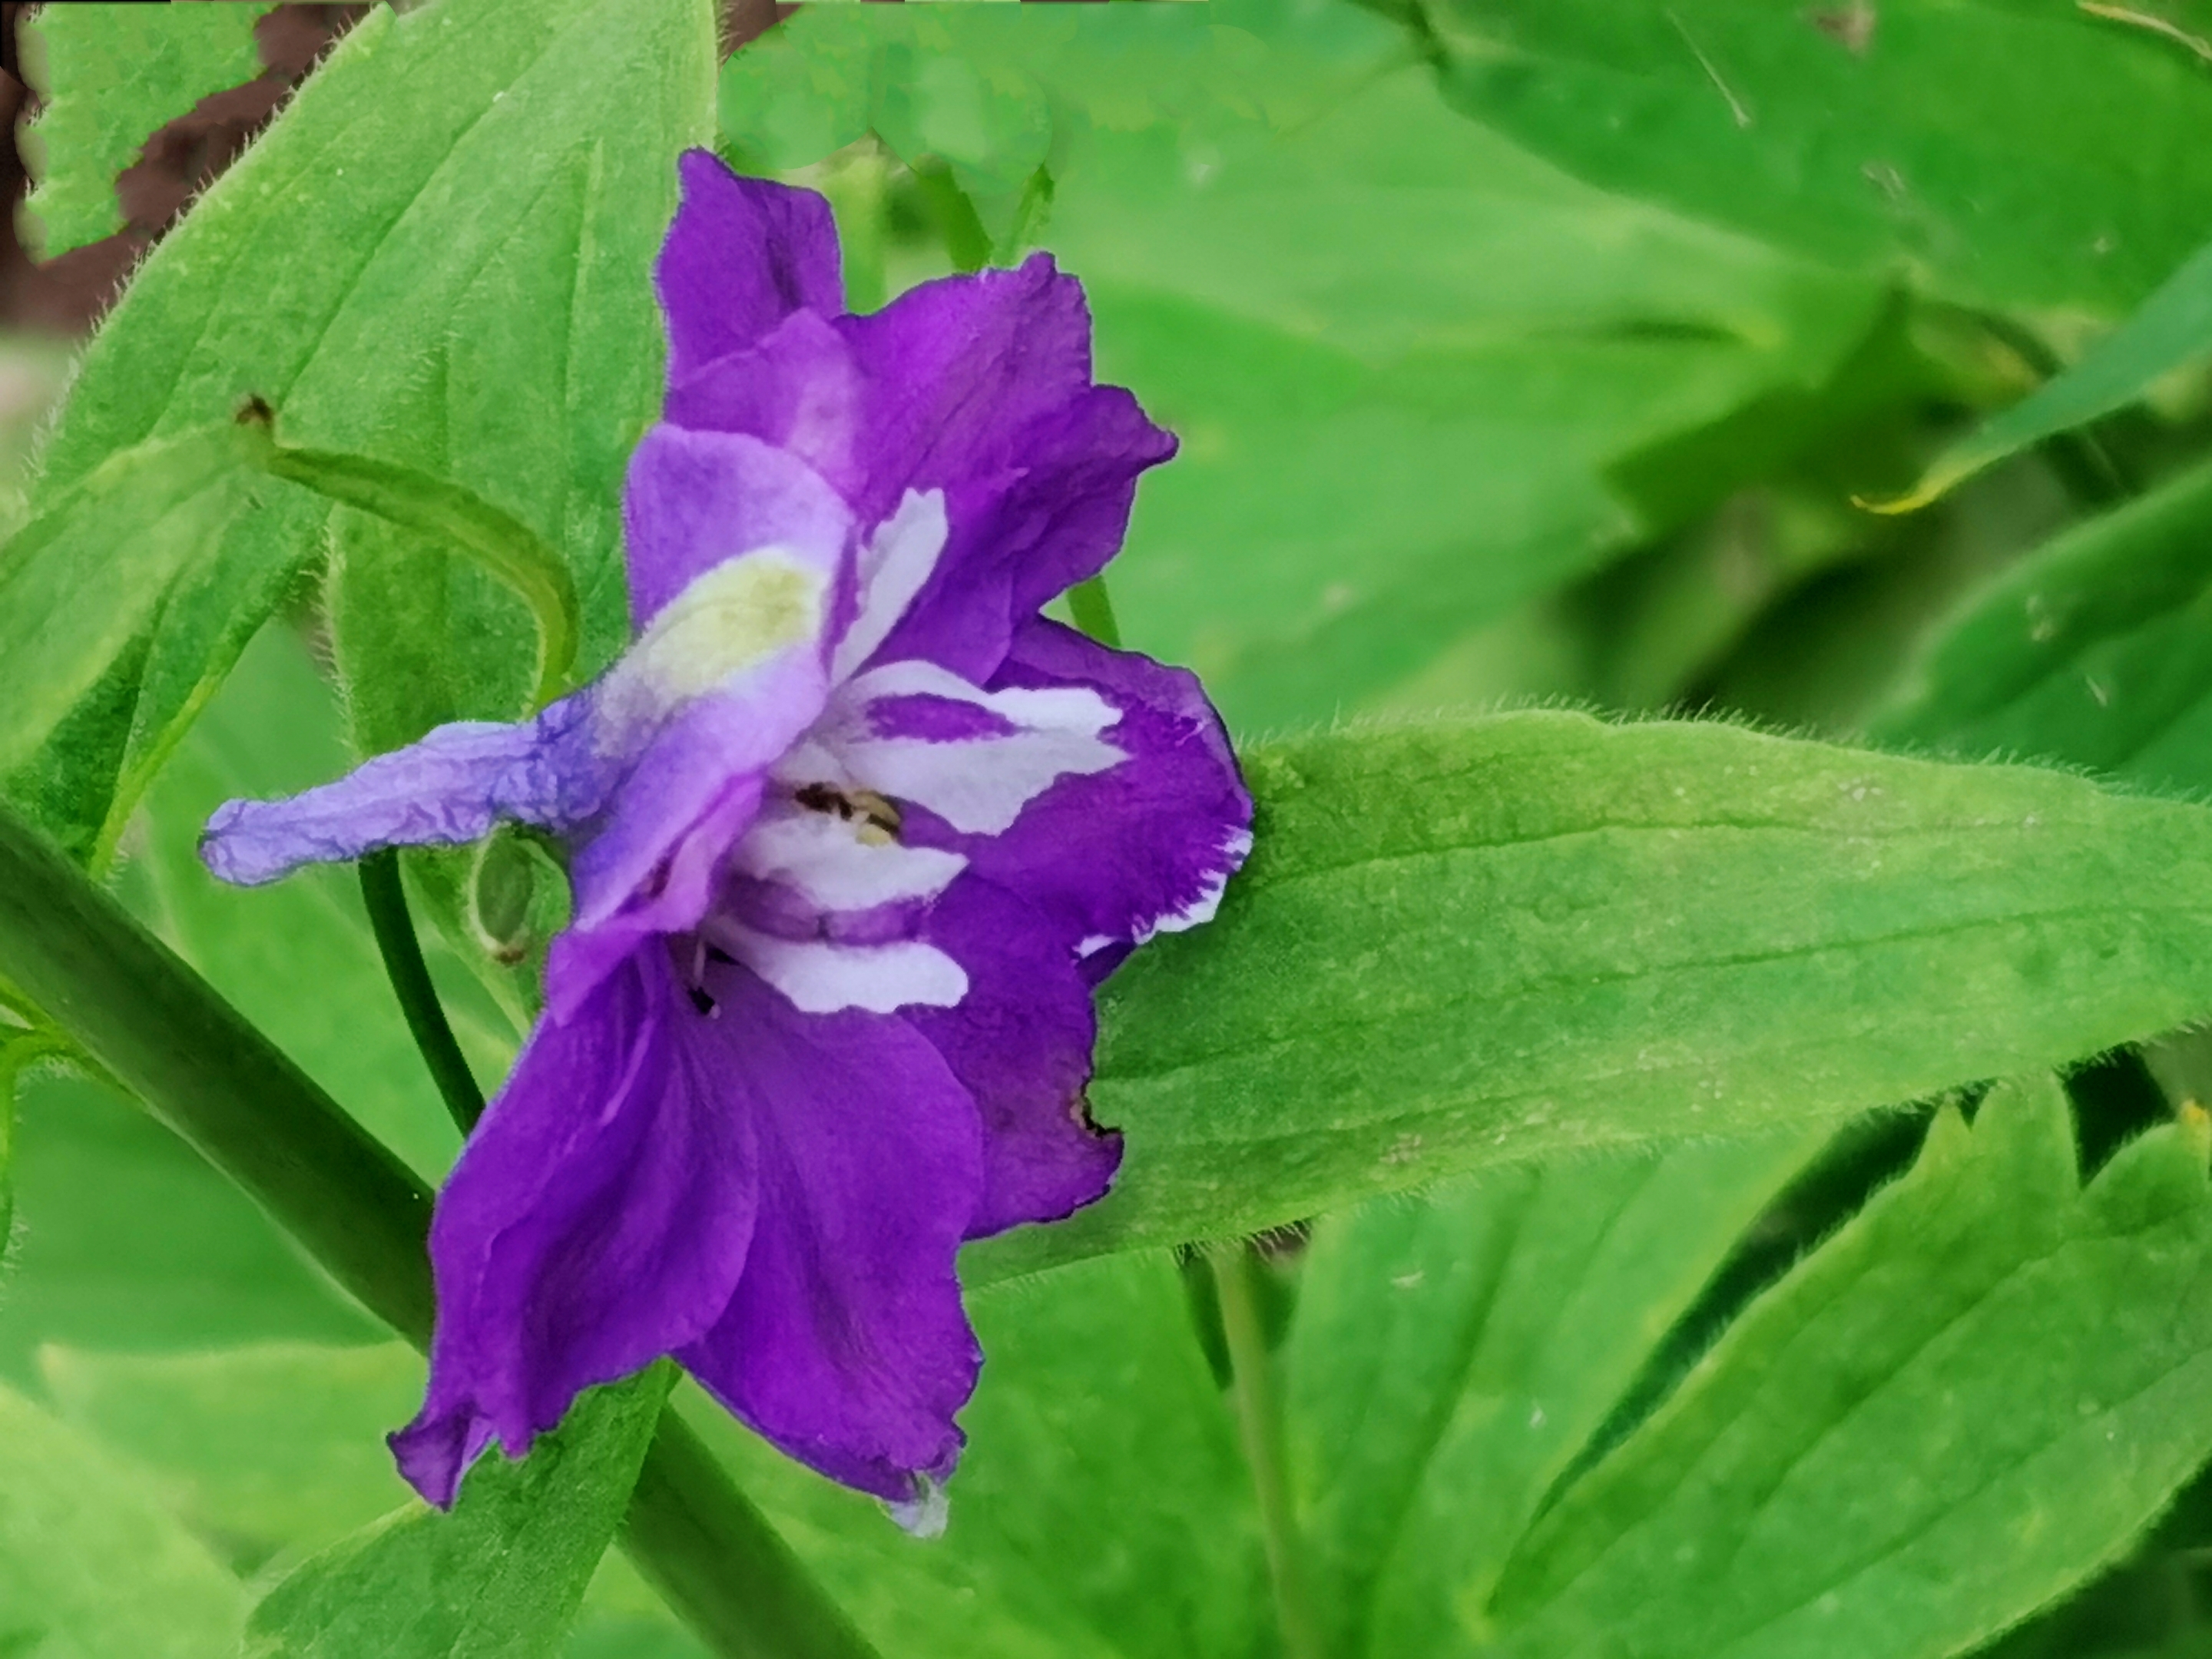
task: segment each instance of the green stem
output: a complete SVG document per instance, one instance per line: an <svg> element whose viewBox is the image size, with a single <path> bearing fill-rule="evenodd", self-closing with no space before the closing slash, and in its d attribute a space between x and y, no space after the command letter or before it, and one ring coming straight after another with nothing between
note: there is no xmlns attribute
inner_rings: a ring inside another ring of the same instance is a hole
<svg viewBox="0 0 2212 1659"><path fill-rule="evenodd" d="M1077 627L1098 642L1118 649L1122 642L1103 574L1089 579L1068 590L1067 597L1073 618Z"/></svg>
<svg viewBox="0 0 2212 1659"><path fill-rule="evenodd" d="M730 1659L783 1659L801 1655L823 1659L874 1659L872 1650L690 1429L672 1407L664 1412L639 1478L624 1524L623 1545L641 1572L716 1653Z"/></svg>
<svg viewBox="0 0 2212 1659"><path fill-rule="evenodd" d="M442 1009L410 915L397 850L387 848L362 858L358 868L362 896L388 977L411 1035L449 1113L465 1138L481 1116L486 1102Z"/></svg>
<svg viewBox="0 0 2212 1659"><path fill-rule="evenodd" d="M1282 1452L1280 1411L1274 1388L1273 1370L1253 1284L1259 1264L1249 1246L1215 1252L1210 1259L1217 1285L1223 1329L1231 1360L1233 1393L1243 1444L1259 1509L1285 1659L1322 1659L1324 1650L1305 1590L1303 1547L1294 1516Z"/></svg>
<svg viewBox="0 0 2212 1659"><path fill-rule="evenodd" d="M426 1243L432 1199L422 1182L191 969L11 811L0 806L0 978L10 982L164 1122L246 1193L349 1292L417 1347L428 1346L434 1307ZM873 1659L867 1644L684 1426L665 1412L625 1522L627 1548L714 1650L732 1659Z"/></svg>

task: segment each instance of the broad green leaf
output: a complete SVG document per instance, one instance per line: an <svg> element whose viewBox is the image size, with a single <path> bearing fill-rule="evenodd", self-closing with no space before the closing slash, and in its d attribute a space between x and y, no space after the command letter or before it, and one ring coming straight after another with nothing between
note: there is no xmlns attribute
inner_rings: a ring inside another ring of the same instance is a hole
<svg viewBox="0 0 2212 1659"><path fill-rule="evenodd" d="M15 1392L0 1386L0 1651L43 1659L233 1659L247 1602L242 1585L148 1492L137 1474Z"/></svg>
<svg viewBox="0 0 2212 1659"><path fill-rule="evenodd" d="M70 487L41 492L42 510L0 550L0 668L19 690L0 728L0 776L50 831L82 857L104 863L121 831L116 793L135 793L167 751L179 722L202 702L311 551L306 545L263 540L262 532L285 514L293 489L251 467L247 437L228 422L123 449ZM88 764L113 783L113 791L86 791Z"/></svg>
<svg viewBox="0 0 2212 1659"><path fill-rule="evenodd" d="M141 4L77 3L43 7L27 19L23 46L26 68L43 101L38 118L24 129L26 156L37 183L25 205L39 230L40 252L47 258L111 234L124 227L116 192L117 176L137 161L147 140L167 123L189 113L200 99L252 80L262 70L252 31L269 3L222 3L155 8Z"/></svg>
<svg viewBox="0 0 2212 1659"><path fill-rule="evenodd" d="M1046 161L1055 191L1041 240L1084 283L1096 316L1099 374L1128 385L1184 442L1177 460L1146 477L1113 587L1131 642L1199 667L1234 723L1255 729L1323 719L1405 678L1468 629L1608 559L1734 487L1727 465L1701 471L1663 503L1609 477L1616 463L1777 391L1820 383L1874 322L1880 289L1580 185L1450 112L1382 22L1350 9L1226 0L1211 8L1096 7L1058 15L1010 43L1011 15L961 9L902 14L900 27L838 7L807 10L734 59L723 74L723 126L750 160L788 168L872 128L911 162L945 155L974 194L1003 198Z"/></svg>
<svg viewBox="0 0 2212 1659"><path fill-rule="evenodd" d="M2065 532L1983 586L1924 651L1869 729L1883 743L1929 745L1969 756L2002 752L2063 760L2154 787L2200 791L2212 779L2212 468L2198 466L2137 501Z"/></svg>
<svg viewBox="0 0 2212 1659"><path fill-rule="evenodd" d="M244 1651L248 1659L526 1659L555 1652L620 1521L674 1372L665 1364L628 1382L592 1391L520 1463L489 1455L471 1471L453 1512L442 1516L416 1503L316 1555L275 1587L252 1612Z"/></svg>
<svg viewBox="0 0 2212 1659"><path fill-rule="evenodd" d="M2071 367L1943 453L1906 496L1876 504L1881 512L1904 512L1924 506L1972 475L2031 445L2099 419L2139 400L2159 379L2212 356L2212 245L2193 255L2120 326Z"/></svg>
<svg viewBox="0 0 2212 1659"><path fill-rule="evenodd" d="M2124 1549L2212 1449L2212 1296L2207 1295L2212 1224L2203 1115L2141 1137L2080 1189L2064 1097L2046 1079L1991 1091L1970 1132L1955 1111L1941 1114L1915 1169L1742 1316L1667 1404L1540 1521L1489 1600L1465 1603L1456 1641L1428 1652L1486 1650L1522 1657L1616 1649L1650 1654L1921 1659L1960 1652L2048 1603Z"/></svg>
<svg viewBox="0 0 2212 1659"><path fill-rule="evenodd" d="M199 1531L255 1562L275 1553L316 1551L400 1506L412 1496L394 1468L384 1436L409 1420L419 1406L423 1382L423 1359L402 1343L344 1347L279 1341L190 1354L127 1355L48 1346L39 1354L39 1375L64 1420L161 1478L172 1504Z"/></svg>
<svg viewBox="0 0 2212 1659"><path fill-rule="evenodd" d="M1434 42L1447 96L1468 112L1593 182L1848 268L1899 276L1942 298L1994 307L2068 308L2113 318L2134 307L2197 248L2212 211L2212 156L2189 141L2212 119L2212 83L2184 46L2069 4L2025 6L2008 0L1848 0L1814 9L1708 0L1623 10L1604 0L1421 0L1418 11Z"/></svg>
<svg viewBox="0 0 2212 1659"><path fill-rule="evenodd" d="M2200 1018L2212 1004L2206 894L2212 872L2212 811L2110 794L2075 776L2030 769L1936 765L1692 722L1611 726L1573 714L1530 713L1416 726L1358 728L1249 750L1244 763L1259 803L1255 850L1212 925L1148 945L1103 988L1095 1113L1127 1133L1127 1158L1114 1194L1069 1221L971 1249L976 1277L1141 1243L1230 1236L1498 1162L1819 1124L1984 1077L2069 1060Z"/></svg>
<svg viewBox="0 0 2212 1659"><path fill-rule="evenodd" d="M1230 1412L1192 1333L1184 1291L1164 1253L1091 1265L972 1297L969 1307L987 1360L976 1396L960 1418L969 1443L949 1489L950 1519L943 1538L923 1544L898 1533L873 1502L819 1479L716 1416L700 1424L789 1540L884 1654L953 1652L989 1659L1247 1659L1269 1617L1256 1522Z"/></svg>
<svg viewBox="0 0 2212 1659"><path fill-rule="evenodd" d="M459 1142L403 1019L361 904L352 868L309 868L266 887L242 890L215 881L198 858L198 839L210 812L228 798L280 796L330 781L349 765L335 697L289 629L272 625L250 647L146 797L138 856L125 867L121 891L148 923L374 1133L428 1178L443 1175ZM436 967L450 1018L482 1078L495 1084L512 1060L517 1035L427 927L422 940Z"/></svg>
<svg viewBox="0 0 2212 1659"><path fill-rule="evenodd" d="M380 1328L304 1262L265 1217L178 1138L110 1090L78 1078L34 1078L21 1091L15 1138L16 1216L21 1230L0 1293L0 1376L24 1380L33 1373L33 1353L47 1341L120 1351L173 1352L279 1337L344 1343L374 1340Z"/></svg>
<svg viewBox="0 0 2212 1659"><path fill-rule="evenodd" d="M462 486L562 550L584 601L586 658L605 657L627 624L616 548L623 461L655 407L660 348L649 284L650 258L675 204L677 151L712 131L713 17L705 0L565 0L516 8L490 0L436 0L399 14L379 7L342 40L268 134L229 169L153 252L89 349L47 456L42 499L76 483L121 448L226 418L248 393L273 405L288 443L409 466ZM384 747L453 712L453 686L465 681L508 714L528 689L532 628L525 610L483 574L395 532L408 550L382 568L365 548L382 523L292 488L263 483L268 510L225 538L234 570L267 570L319 547L329 526L345 560L337 641L363 732ZM52 789L103 822L128 809L131 774L112 764L121 712L137 706L156 749L190 705L147 702L127 661L79 713ZM411 659L377 652L379 604L424 571L429 588L466 595L465 613L408 641L438 672L410 679ZM203 608L255 623L269 608L228 571L188 608L166 611L154 650ZM228 666L244 635L223 650L188 652L196 684Z"/></svg>
<svg viewBox="0 0 2212 1659"><path fill-rule="evenodd" d="M1685 1148L1659 1158L1564 1160L1498 1172L1419 1206L1379 1204L1318 1224L1285 1352L1290 1431L1319 1604L1343 1652L1424 1653L1437 1650L1433 1625L1468 1585L1491 1582L1549 1487L1604 1420L1638 1370L1753 1220L1817 1144L1791 1133Z"/></svg>

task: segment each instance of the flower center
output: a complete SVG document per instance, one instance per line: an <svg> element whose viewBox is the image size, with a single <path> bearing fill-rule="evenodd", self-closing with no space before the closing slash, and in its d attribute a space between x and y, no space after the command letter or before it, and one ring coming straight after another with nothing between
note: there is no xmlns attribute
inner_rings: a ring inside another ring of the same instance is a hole
<svg viewBox="0 0 2212 1659"><path fill-rule="evenodd" d="M899 810L890 799L870 790L840 787L816 781L795 789L793 798L801 807L836 817L854 826L855 838L866 846L888 846L896 842L902 820Z"/></svg>

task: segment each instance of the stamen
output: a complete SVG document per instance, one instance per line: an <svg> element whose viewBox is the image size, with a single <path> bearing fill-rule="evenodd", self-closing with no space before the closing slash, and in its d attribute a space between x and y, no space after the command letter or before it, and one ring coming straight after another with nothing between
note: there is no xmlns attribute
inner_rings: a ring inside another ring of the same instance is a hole
<svg viewBox="0 0 2212 1659"><path fill-rule="evenodd" d="M865 844L880 846L896 842L903 818L896 803L874 792L860 788L846 792L829 784L817 782L805 785L794 791L793 798L799 805L856 824L856 838Z"/></svg>

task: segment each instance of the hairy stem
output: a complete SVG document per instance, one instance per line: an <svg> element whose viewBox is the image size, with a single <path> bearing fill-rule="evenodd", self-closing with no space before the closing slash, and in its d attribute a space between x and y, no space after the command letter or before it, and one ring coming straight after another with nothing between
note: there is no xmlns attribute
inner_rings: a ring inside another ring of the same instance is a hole
<svg viewBox="0 0 2212 1659"><path fill-rule="evenodd" d="M191 969L12 811L0 806L0 974L169 1127L248 1194L349 1293L417 1347L428 1346L434 1309L426 1243L432 1198L423 1183ZM624 1523L632 1557L714 1651L730 1659L873 1659L871 1648L674 1414L665 1412Z"/></svg>
<svg viewBox="0 0 2212 1659"><path fill-rule="evenodd" d="M1261 1516L1276 1612L1285 1659L1322 1659L1324 1651L1306 1592L1302 1542L1294 1516L1282 1449L1279 1404L1275 1392L1273 1366L1253 1282L1260 1265L1249 1247L1215 1251L1210 1259L1217 1285L1223 1329L1231 1364L1231 1385L1243 1441Z"/></svg>
<svg viewBox="0 0 2212 1659"><path fill-rule="evenodd" d="M434 985L410 915L397 850L386 848L362 858L358 867L362 896L386 973L411 1035L452 1118L465 1137L483 1113L485 1100L448 1022Z"/></svg>

